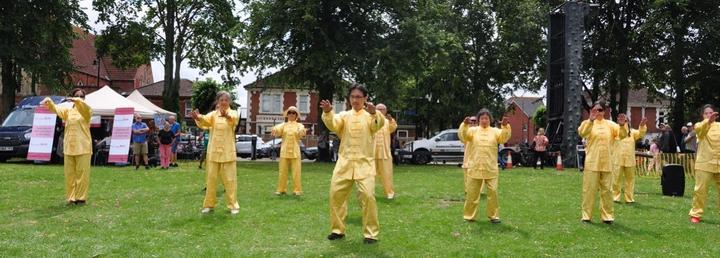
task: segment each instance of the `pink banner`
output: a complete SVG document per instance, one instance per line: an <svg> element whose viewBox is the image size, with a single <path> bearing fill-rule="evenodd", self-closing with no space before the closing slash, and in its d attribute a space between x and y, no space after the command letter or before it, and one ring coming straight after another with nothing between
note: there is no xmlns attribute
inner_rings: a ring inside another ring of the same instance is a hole
<svg viewBox="0 0 720 258"><path fill-rule="evenodd" d="M29 160L34 160L49 161L51 157L56 121L57 117L55 113L51 111L45 106L38 106L35 110L33 119L33 123L27 158Z"/></svg>
<svg viewBox="0 0 720 258"><path fill-rule="evenodd" d="M133 118L134 108L116 108L110 145L108 162L121 163L127 163L130 145L131 130Z"/></svg>

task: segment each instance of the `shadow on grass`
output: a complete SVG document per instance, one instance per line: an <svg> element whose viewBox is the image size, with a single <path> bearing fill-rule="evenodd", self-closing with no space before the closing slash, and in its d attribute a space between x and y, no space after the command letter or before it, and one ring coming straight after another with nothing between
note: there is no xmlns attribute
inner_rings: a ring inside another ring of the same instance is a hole
<svg viewBox="0 0 720 258"><path fill-rule="evenodd" d="M382 239L378 240L378 242L374 244L364 244L361 237L348 239L347 235L346 238L342 240L331 241L331 245L336 249L323 253L318 256L323 257L339 257L343 256L360 257L392 257L381 250Z"/></svg>
<svg viewBox="0 0 720 258"><path fill-rule="evenodd" d="M618 233L622 233L634 236L638 236L642 235L649 236L660 239L662 235L655 232L641 229L640 230L641 226L634 227L629 223L620 222L615 221L612 225L608 225L603 223L594 223L586 225L599 228L604 228L611 232Z"/></svg>
<svg viewBox="0 0 720 258"><path fill-rule="evenodd" d="M68 205L64 203L59 203L61 204L56 204L39 209L35 210L35 218L39 219L56 217L57 216L61 215L68 211L75 209L83 208L85 206L69 205Z"/></svg>
<svg viewBox="0 0 720 258"><path fill-rule="evenodd" d="M529 239L530 235L528 231L523 230L508 224L493 224L488 221L477 221L469 223L475 228L474 232L478 233L480 235L485 235L489 232L500 233L514 233L518 234L524 238ZM464 222L467 223L469 222Z"/></svg>
<svg viewBox="0 0 720 258"><path fill-rule="evenodd" d="M614 206L621 206L634 209L645 210L649 211L650 210L658 210L668 212L676 212L676 210L665 207L659 207L645 204L636 202L636 203L631 204L621 203L615 203Z"/></svg>

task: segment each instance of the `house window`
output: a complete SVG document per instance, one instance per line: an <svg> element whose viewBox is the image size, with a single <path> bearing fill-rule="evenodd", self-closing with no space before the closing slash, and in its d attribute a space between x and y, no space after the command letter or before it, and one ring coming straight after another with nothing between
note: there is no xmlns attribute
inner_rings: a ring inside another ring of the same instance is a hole
<svg viewBox="0 0 720 258"><path fill-rule="evenodd" d="M407 138L409 134L408 131L409 130L397 130L397 137L406 138Z"/></svg>
<svg viewBox="0 0 720 258"><path fill-rule="evenodd" d="M263 94L261 97L261 113L282 113L282 98L281 94Z"/></svg>
<svg viewBox="0 0 720 258"><path fill-rule="evenodd" d="M190 113L191 113L193 109L192 108L189 104L190 103L185 103L185 106L184 111L185 117L190 117Z"/></svg>
<svg viewBox="0 0 720 258"><path fill-rule="evenodd" d="M656 126L658 126L661 124L666 124L667 119L667 115L668 113L666 109L658 109L657 112Z"/></svg>
<svg viewBox="0 0 720 258"><path fill-rule="evenodd" d="M299 111L306 114L310 112L310 99L309 95L298 95L298 103L297 103Z"/></svg>

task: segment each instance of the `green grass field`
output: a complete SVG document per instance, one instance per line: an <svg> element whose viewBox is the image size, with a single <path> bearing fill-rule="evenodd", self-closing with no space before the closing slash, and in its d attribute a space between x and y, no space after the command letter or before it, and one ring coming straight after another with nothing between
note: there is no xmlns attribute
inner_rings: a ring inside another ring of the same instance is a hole
<svg viewBox="0 0 720 258"><path fill-rule="evenodd" d="M493 225L483 218L472 224L462 220L463 195L461 170L454 166L400 166L395 168L396 200L386 200L379 185L376 190L381 227L378 245L362 245L360 208L354 194L351 199L347 235L344 240L330 242L324 238L329 233L328 194L332 164L303 163L304 197L274 196L278 164L266 162L238 162L238 196L242 213L232 217L224 206L220 204L212 215L200 215L205 177L195 163L182 163L181 167L168 171L135 169L130 167L93 167L89 201L87 206L65 206L62 167L56 165L0 164L0 256L46 257L51 256L85 257L96 256L127 257L146 256L175 257L222 256L392 257L563 256L661 257L668 256L720 256L720 217L718 213L717 192L713 189L704 221L698 225L688 223L693 181L686 182L686 196L681 199L661 196L658 178L640 178L637 183L636 204L631 206L615 204L616 222L613 226L599 223L599 210L595 211L594 224L580 224L581 175L575 170L559 172L552 170L515 169L501 173L499 190L502 224ZM484 214L485 203L481 201L480 214Z"/></svg>

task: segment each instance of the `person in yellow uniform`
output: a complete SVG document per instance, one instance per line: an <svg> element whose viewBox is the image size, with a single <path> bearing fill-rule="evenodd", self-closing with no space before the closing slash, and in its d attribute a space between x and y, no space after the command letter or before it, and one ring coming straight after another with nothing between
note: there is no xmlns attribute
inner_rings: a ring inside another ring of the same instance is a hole
<svg viewBox="0 0 720 258"><path fill-rule="evenodd" d="M693 224L699 223L704 212L705 204L708 197L708 187L714 182L718 191L720 191L720 122L717 121L719 115L717 109L712 105L707 104L702 108L703 121L696 123L694 127L698 143L697 147L695 166L695 185L694 189L692 207L689 213Z"/></svg>
<svg viewBox="0 0 720 258"><path fill-rule="evenodd" d="M66 189L66 202L69 204L75 204L82 205L86 203L88 196L90 169L90 163L92 152L91 136L89 128L92 115L92 109L84 102L85 92L81 89L74 89L71 93L72 97L67 100L74 102L73 108L58 107L50 98L46 98L40 103L47 106L51 111L56 113L65 123L63 146L65 183Z"/></svg>
<svg viewBox="0 0 720 258"><path fill-rule="evenodd" d="M198 110L192 111L190 115L195 121L198 126L202 128L209 128L211 137L208 145L206 163L206 192L202 212L204 214L210 213L214 208L217 202L216 195L217 178L220 177L225 190L225 197L227 205L233 215L240 213L236 195L237 187L236 146L235 145L235 128L239 121L239 117L238 113L230 108L231 97L229 93L225 91L219 91L216 97L216 109L208 114L204 115L199 114Z"/></svg>
<svg viewBox="0 0 720 258"><path fill-rule="evenodd" d="M612 196L612 172L611 149L615 144L616 140L625 138L627 132L620 129L619 125L609 120L604 119L604 113L606 106L604 101L598 101L594 105L587 120L583 121L579 127L578 131L579 135L587 141L586 148L586 155L583 175L582 198L582 223L591 223L591 221L596 192L600 191L600 212L603 223L610 224L614 223L614 216Z"/></svg>
<svg viewBox="0 0 720 258"><path fill-rule="evenodd" d="M492 117L490 113L487 109L481 109L476 116L479 122L479 126L474 127L470 127L471 121L471 117L466 117L459 127L458 136L468 143L467 153L468 161L466 189L466 198L464 206L463 217L465 220L471 222L476 220L477 208L480 201L480 193L482 188L486 186L487 192L487 209L486 214L492 224L496 224L500 223L498 199L497 192L499 171L498 166L498 148L499 144L503 144L509 140L511 136L511 127L509 123L509 118L503 116L501 128L490 127Z"/></svg>
<svg viewBox="0 0 720 258"><path fill-rule="evenodd" d="M619 203L621 199L621 182L623 178L625 182L624 199L626 203L631 204L635 202L634 198L635 172L636 163L635 156L635 146L636 142L644 137L647 131L646 118L643 117L639 125L639 130L628 128L630 126L624 113L619 113L617 118L620 129L628 132L628 136L616 143L616 163L614 169L613 200Z"/></svg>
<svg viewBox="0 0 720 258"><path fill-rule="evenodd" d="M461 167L463 170L463 180L464 178L463 185L465 195L467 193L467 189L466 187L467 183L468 163L468 147L471 143L467 141L459 136L460 141L464 144L464 148L463 163L462 162ZM476 116L471 116L469 120L469 125L472 129L472 127L476 127L478 122Z"/></svg>
<svg viewBox="0 0 720 258"><path fill-rule="evenodd" d="M279 174L277 190L274 194L278 195L285 194L287 190L287 181L288 167L291 167L293 178L293 194L297 196L302 195L301 176L301 164L300 141L306 134L305 126L298 122L300 115L296 107L292 106L285 111L285 115L287 122L282 123L273 127L271 133L273 137L282 137L282 143L279 164Z"/></svg>
<svg viewBox="0 0 720 258"><path fill-rule="evenodd" d="M375 156L376 176L380 178L383 185L384 191L388 199L394 199L395 193L393 183L393 164L391 148L391 135L397 128L397 123L387 112L387 108L383 103L376 105L376 110L380 112L384 116L385 124L375 135Z"/></svg>
<svg viewBox="0 0 720 258"><path fill-rule="evenodd" d="M345 220L347 213L347 201L353 185L357 184L358 198L362 207L363 243L370 244L377 242L379 227L376 202L374 194L375 188L375 147L374 136L384 125L385 119L380 112L376 112L374 104L367 102L367 90L362 84L353 84L349 91L349 99L353 109L335 114L331 103L327 100L322 100L320 104L323 111L322 120L326 127L337 135L341 140L338 157L332 176L330 190L330 210L331 232L327 240L336 240L344 238L346 229Z"/></svg>

